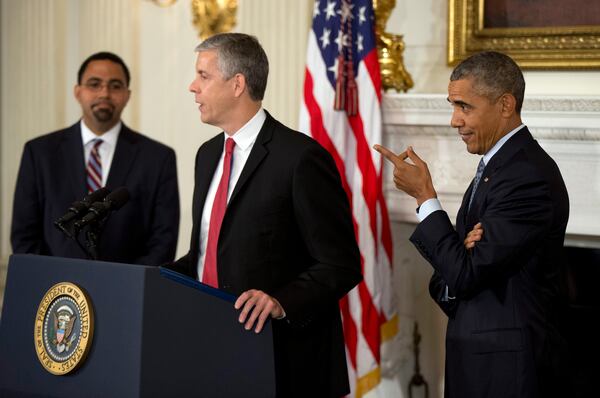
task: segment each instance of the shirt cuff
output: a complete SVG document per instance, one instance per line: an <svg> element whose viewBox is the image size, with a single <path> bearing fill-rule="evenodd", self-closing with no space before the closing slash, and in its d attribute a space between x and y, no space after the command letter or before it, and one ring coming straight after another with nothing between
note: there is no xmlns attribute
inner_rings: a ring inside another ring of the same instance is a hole
<svg viewBox="0 0 600 398"><path fill-rule="evenodd" d="M439 210L443 210L440 201L436 198L431 198L422 203L420 207L417 210L416 215L420 223L424 220L432 213Z"/></svg>

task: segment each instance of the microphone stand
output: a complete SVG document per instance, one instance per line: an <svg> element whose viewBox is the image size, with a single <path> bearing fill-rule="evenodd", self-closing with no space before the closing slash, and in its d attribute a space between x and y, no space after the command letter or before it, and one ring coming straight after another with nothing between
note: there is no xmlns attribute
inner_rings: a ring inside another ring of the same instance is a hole
<svg viewBox="0 0 600 398"><path fill-rule="evenodd" d="M91 245L87 242L91 239L87 238L85 245L81 243L79 239L78 239L80 231L79 229L75 228L73 224L76 219L74 219L69 222L65 223L59 222L55 222L54 225L70 239L72 239L83 252L87 255L88 259L97 259L96 245L98 232L91 232L96 236L92 238L93 242L91 251L87 249Z"/></svg>
<svg viewBox="0 0 600 398"><path fill-rule="evenodd" d="M82 228L82 230L76 231L77 236L85 228L85 247L76 239L80 247L85 251L88 256L88 259L94 260L98 260L99 256L97 248L97 244L100 236L102 232L104 225L112 213L108 213L102 218L93 222Z"/></svg>
<svg viewBox="0 0 600 398"><path fill-rule="evenodd" d="M74 236L72 239L76 242L79 248L87 255L88 259L96 259L91 255L86 246L87 246L87 241L85 246L81 243L77 237L78 236Z"/></svg>
<svg viewBox="0 0 600 398"><path fill-rule="evenodd" d="M102 219L94 221L79 229L76 224L73 228L73 239L86 254L88 259L94 260L98 260L99 256L97 248L98 241L104 225L110 214L106 214ZM83 232L84 234L84 243L81 242L79 238Z"/></svg>
<svg viewBox="0 0 600 398"><path fill-rule="evenodd" d="M101 229L99 223L92 223L89 227L86 232L86 251L91 260L98 260L97 244Z"/></svg>

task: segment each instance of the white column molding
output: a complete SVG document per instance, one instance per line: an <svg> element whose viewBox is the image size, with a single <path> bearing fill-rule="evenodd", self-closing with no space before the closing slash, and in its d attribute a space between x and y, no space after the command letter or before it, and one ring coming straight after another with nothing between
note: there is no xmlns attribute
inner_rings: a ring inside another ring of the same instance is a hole
<svg viewBox="0 0 600 398"><path fill-rule="evenodd" d="M10 250L9 235L14 188L24 142L40 134L60 127L64 122L65 110L63 98L67 94L64 89L65 70L64 42L66 34L66 3L62 1L51 2L50 1L1 1L1 56L2 61L1 74L1 114L0 157L2 164L0 175L0 222L0 263L5 263Z"/></svg>

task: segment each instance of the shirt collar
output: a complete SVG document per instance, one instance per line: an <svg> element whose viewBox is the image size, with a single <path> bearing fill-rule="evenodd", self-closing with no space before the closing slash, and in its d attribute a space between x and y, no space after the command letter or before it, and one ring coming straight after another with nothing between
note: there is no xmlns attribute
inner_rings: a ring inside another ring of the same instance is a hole
<svg viewBox="0 0 600 398"><path fill-rule="evenodd" d="M522 124L512 130L500 139L483 157L483 162L487 165L491 159L498 151L508 140L526 125Z"/></svg>
<svg viewBox="0 0 600 398"><path fill-rule="evenodd" d="M103 140L103 144L105 143L112 147L116 147L116 143L122 126L122 122L120 121L114 126L106 132L100 136L96 135L90 130L82 119L80 122L82 140L84 147L90 142L95 139L100 138Z"/></svg>
<svg viewBox="0 0 600 398"><path fill-rule="evenodd" d="M266 119L266 114L263 108L260 108L258 111L247 123L231 136L235 141L237 147L244 151L249 147L253 145ZM226 133L222 133L225 134L225 138L228 138Z"/></svg>

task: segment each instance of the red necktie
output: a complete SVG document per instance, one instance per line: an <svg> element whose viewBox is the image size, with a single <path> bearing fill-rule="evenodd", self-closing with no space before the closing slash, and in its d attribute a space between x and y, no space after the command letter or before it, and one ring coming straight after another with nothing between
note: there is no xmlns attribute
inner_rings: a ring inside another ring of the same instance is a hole
<svg viewBox="0 0 600 398"><path fill-rule="evenodd" d="M91 150L88 162L86 168L87 176L86 180L88 193L94 192L102 187L102 164L99 152L99 147L104 141L100 139L93 139L94 144Z"/></svg>
<svg viewBox="0 0 600 398"><path fill-rule="evenodd" d="M233 149L235 145L235 141L231 138L227 138L225 148L225 154L223 164L223 171L214 200L211 214L203 272L202 278L202 282L214 287L218 287L217 258L217 249L219 234L223 218L226 210L230 175L233 155Z"/></svg>

